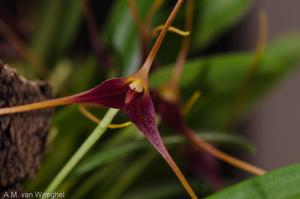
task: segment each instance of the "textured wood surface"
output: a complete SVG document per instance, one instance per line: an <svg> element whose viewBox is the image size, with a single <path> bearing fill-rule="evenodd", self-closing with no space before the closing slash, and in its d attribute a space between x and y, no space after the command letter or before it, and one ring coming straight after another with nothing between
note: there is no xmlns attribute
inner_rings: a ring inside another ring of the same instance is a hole
<svg viewBox="0 0 300 199"><path fill-rule="evenodd" d="M0 192L15 190L20 191L22 182L26 179L35 175L40 165L45 148L47 137L50 127L50 120L52 113L52 109L47 109L45 110L31 111L29 112L0 116ZM31 102L44 100L51 97L51 90L49 84L39 81L30 81L21 76L17 75L15 70L6 65L0 65L0 107L5 107L29 103Z"/></svg>

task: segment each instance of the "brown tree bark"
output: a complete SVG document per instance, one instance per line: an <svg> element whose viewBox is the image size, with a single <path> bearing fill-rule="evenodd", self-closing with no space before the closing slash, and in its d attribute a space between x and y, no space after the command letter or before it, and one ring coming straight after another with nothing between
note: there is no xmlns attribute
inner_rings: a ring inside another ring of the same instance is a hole
<svg viewBox="0 0 300 199"><path fill-rule="evenodd" d="M44 110L32 111L29 112L0 116L0 196L7 191L22 191L22 186L21 185L26 179L35 175L40 165L44 152L48 134L50 127L50 120L52 113L52 109L48 109ZM18 105L47 99L51 97L51 89L48 83L37 81L30 81L21 76L17 75L16 71L8 66L0 64L0 107L5 107Z"/></svg>

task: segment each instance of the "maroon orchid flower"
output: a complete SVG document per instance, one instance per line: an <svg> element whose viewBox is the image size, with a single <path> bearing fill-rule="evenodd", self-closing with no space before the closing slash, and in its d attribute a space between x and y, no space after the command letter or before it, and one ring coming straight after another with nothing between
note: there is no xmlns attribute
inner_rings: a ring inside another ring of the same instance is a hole
<svg viewBox="0 0 300 199"><path fill-rule="evenodd" d="M148 75L150 68L169 27L180 8L184 0L178 0L172 12L167 20L163 29L157 39L146 60L140 70L133 74L127 77L110 79L103 82L97 86L85 92L70 96L51 100L13 107L8 107L0 109L0 115L22 112L51 107L70 104L79 104L83 103L94 104L99 104L104 106L123 110L127 114L129 118L139 129L162 156L166 161L177 176L186 190L193 199L198 198L197 197L193 190L176 164L170 155L162 141L156 123L156 117L153 103L148 88Z"/></svg>
<svg viewBox="0 0 300 199"><path fill-rule="evenodd" d="M236 167L256 175L262 175L266 172L264 170L236 158L219 150L212 145L206 142L195 134L192 129L189 128L184 121L181 109L180 96L180 92L178 86L180 75L183 69L189 46L190 41L190 37L185 37L182 44L173 72L173 73L169 81L158 90L151 90L151 95L155 104L156 109L157 113L161 115L162 121L164 122L180 133L193 143L196 148L202 152L205 151L213 156L226 162ZM186 14L186 29L191 30L193 14L194 2L193 0L188 0L188 4Z"/></svg>

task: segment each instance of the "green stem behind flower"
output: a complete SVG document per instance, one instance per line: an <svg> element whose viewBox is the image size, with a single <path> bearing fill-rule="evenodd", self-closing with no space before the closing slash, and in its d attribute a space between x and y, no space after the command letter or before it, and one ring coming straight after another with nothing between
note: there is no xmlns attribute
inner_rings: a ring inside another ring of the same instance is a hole
<svg viewBox="0 0 300 199"><path fill-rule="evenodd" d="M57 188L77 164L98 140L103 134L106 131L107 127L111 122L113 118L114 118L118 111L117 109L112 109L112 108L108 110L103 119L101 122L90 135L85 141L71 158L60 171L52 181L48 187L46 188L45 192L52 192L56 190Z"/></svg>

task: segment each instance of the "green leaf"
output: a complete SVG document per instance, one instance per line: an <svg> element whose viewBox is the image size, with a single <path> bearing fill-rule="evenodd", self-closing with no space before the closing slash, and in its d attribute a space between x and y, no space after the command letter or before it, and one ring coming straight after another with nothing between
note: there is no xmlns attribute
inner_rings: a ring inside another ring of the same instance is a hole
<svg viewBox="0 0 300 199"><path fill-rule="evenodd" d="M208 199L268 199L285 199L300 198L300 191L299 187L300 181L300 164L297 164L283 168L268 172L268 173L263 176L253 178L227 188L206 198Z"/></svg>
<svg viewBox="0 0 300 199"><path fill-rule="evenodd" d="M209 44L217 37L219 36L230 28L235 24L240 21L241 18L247 13L251 6L254 0L204 0L202 1L196 1L196 5L199 10L195 13L195 20L193 32L193 47L197 49L204 48Z"/></svg>

